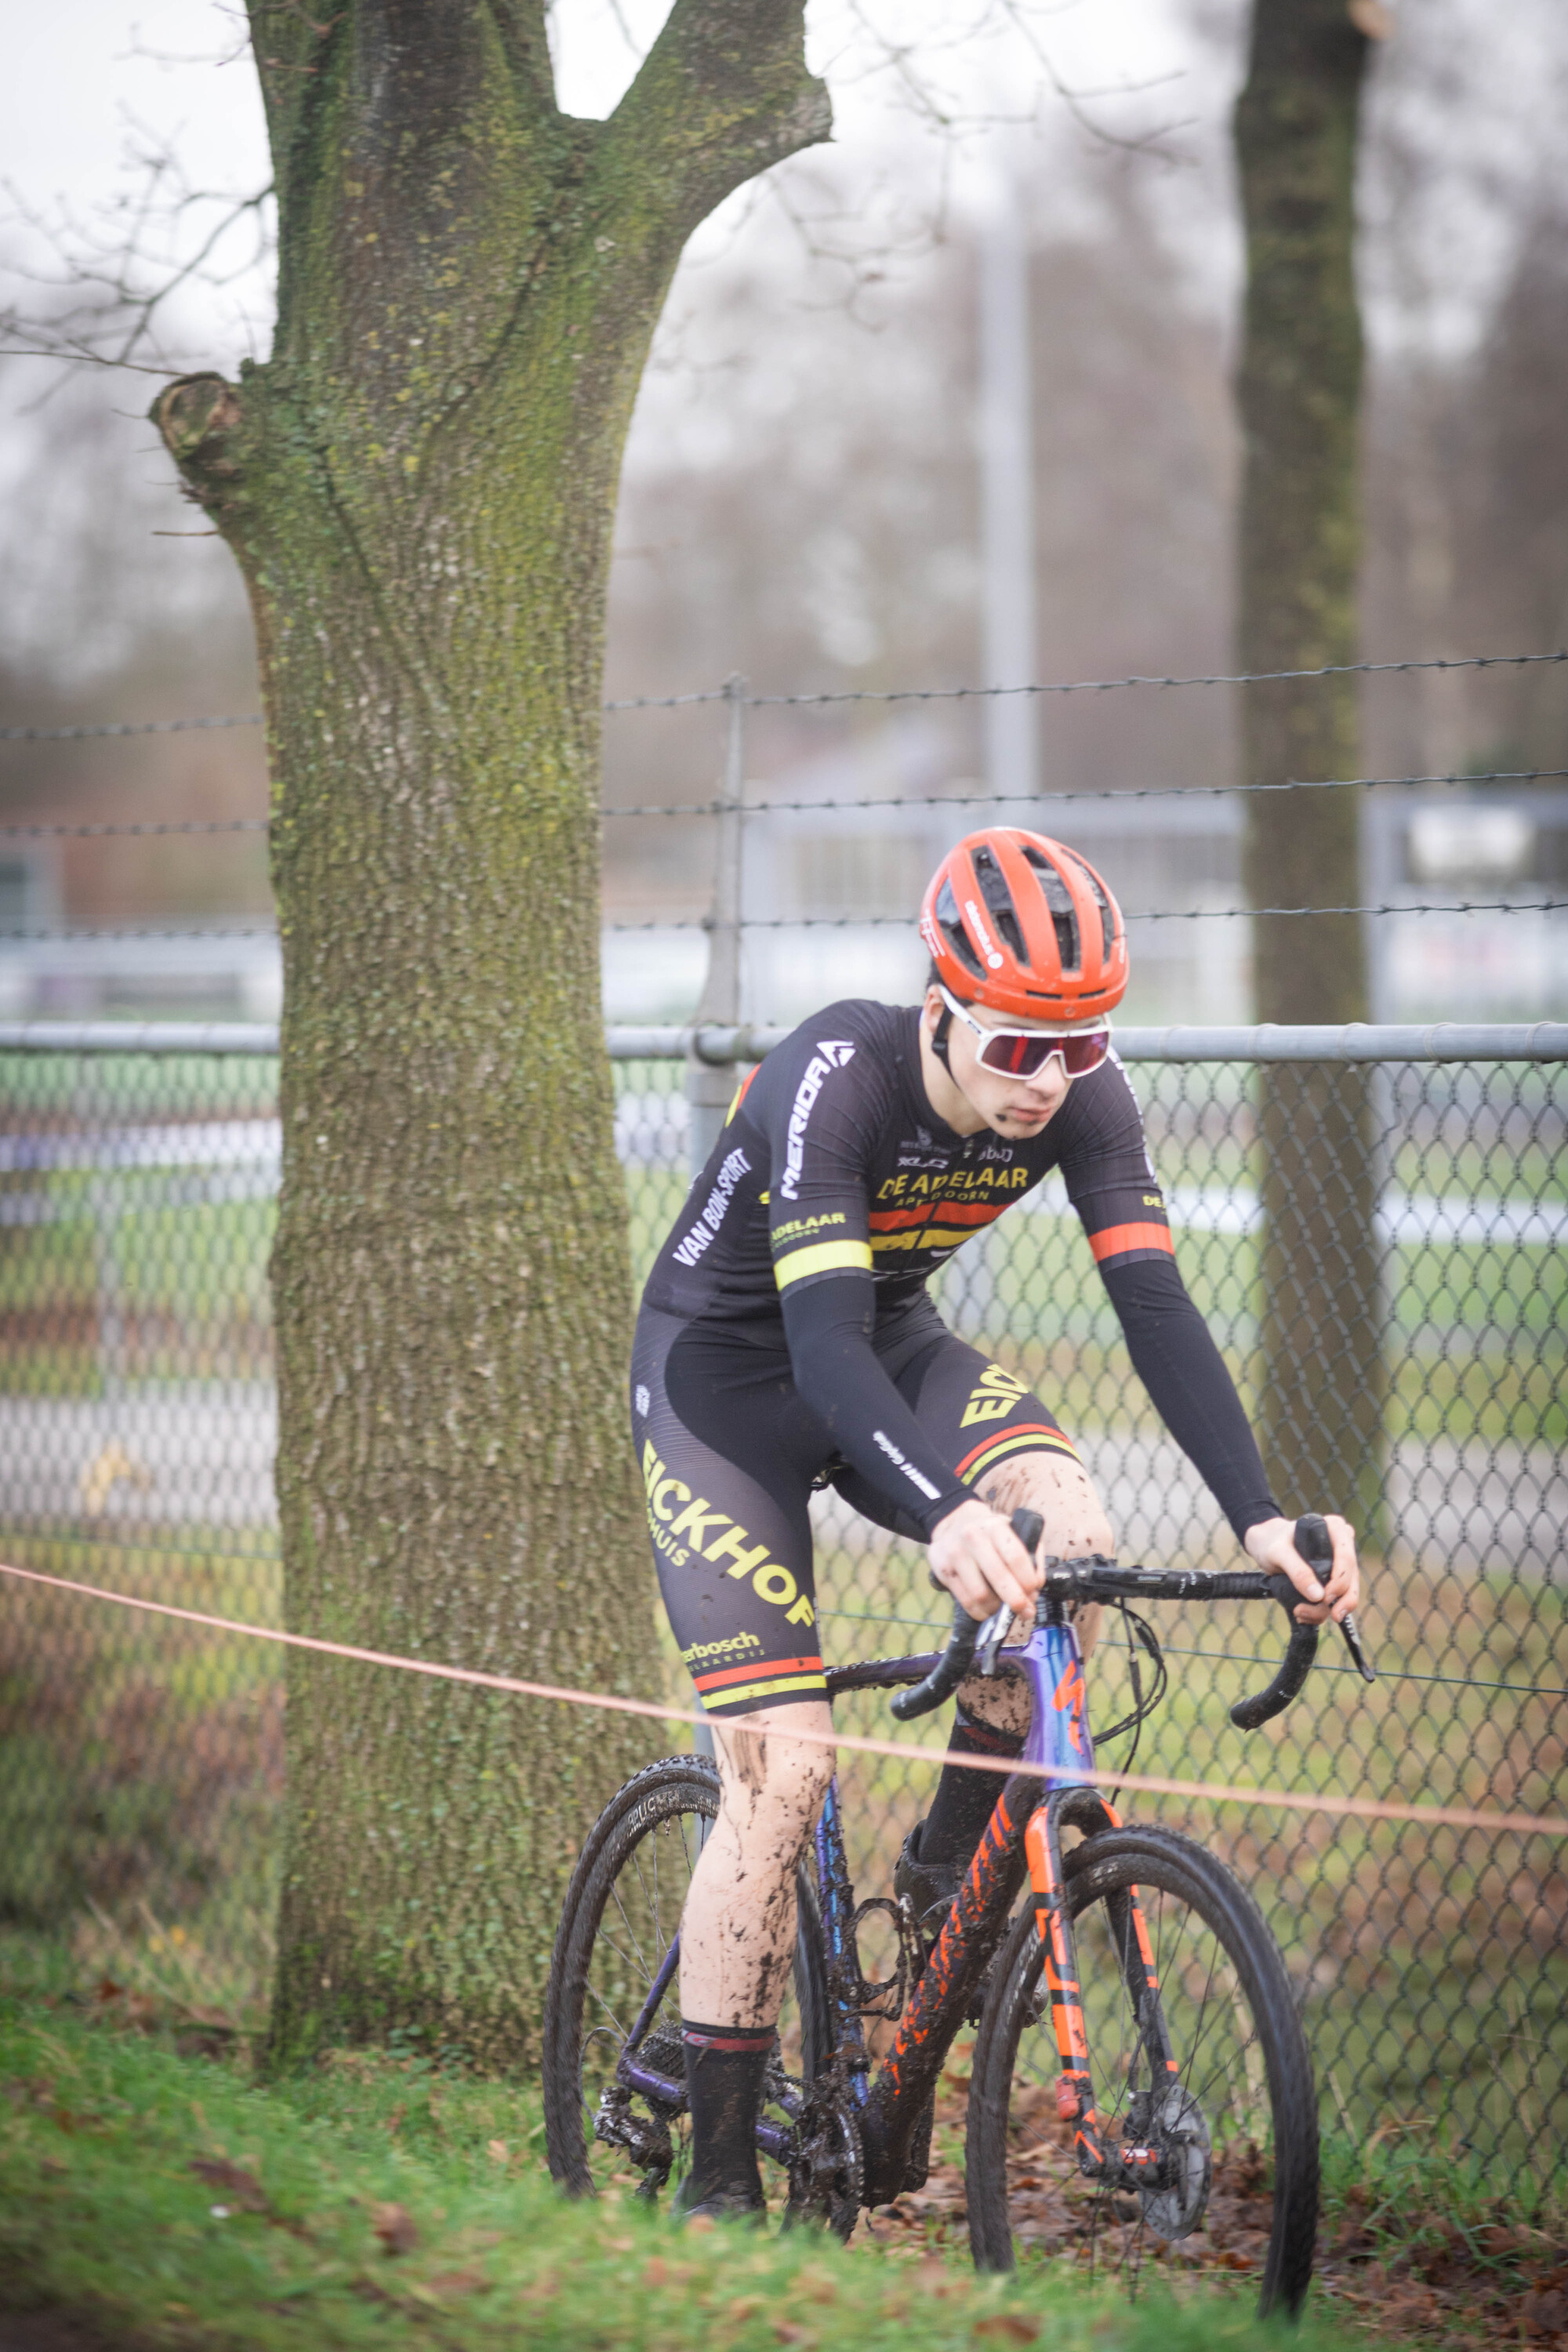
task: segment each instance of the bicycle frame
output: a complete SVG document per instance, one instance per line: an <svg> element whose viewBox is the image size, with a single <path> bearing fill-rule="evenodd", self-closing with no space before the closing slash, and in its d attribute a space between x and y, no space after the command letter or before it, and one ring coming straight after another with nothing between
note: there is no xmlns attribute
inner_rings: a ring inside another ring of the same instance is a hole
<svg viewBox="0 0 1568 2352"><path fill-rule="evenodd" d="M857 1993L863 1989L854 1941L855 1901L843 1843L837 1777L831 1782L815 1833L817 1902L828 1956L833 2063L848 2072L865 2142L865 2202L887 2202L902 2187L910 2147L944 2060L1005 1932L1026 1873L1030 1880L1041 1939L1047 1943L1046 1976L1061 2064L1058 2111L1074 2125L1079 2168L1088 2177L1141 2187L1152 2186L1158 2151L1131 2145L1107 2154L1095 2109L1071 1928L1062 1896L1061 1829L1069 1824L1089 1832L1120 1825L1117 1812L1093 1787L1094 1759L1082 1654L1075 1628L1058 1604L1048 1604L1026 1643L1003 1654L1031 1689L1031 1725L1017 1769L1005 1780L966 1876L902 2015L891 2049L873 2074ZM1128 1895L1122 1961L1152 2063L1175 2073L1160 2009L1150 1941L1135 1894ZM679 1963L679 1935L670 1946L617 2062L617 2078L627 2087L668 2103L684 2104L684 2085L637 2056ZM930 1657L881 1660L829 1671L828 1691L895 1687L920 1678L933 1662ZM757 2125L758 2147L777 2160L788 2161L792 2126L763 2118Z"/></svg>

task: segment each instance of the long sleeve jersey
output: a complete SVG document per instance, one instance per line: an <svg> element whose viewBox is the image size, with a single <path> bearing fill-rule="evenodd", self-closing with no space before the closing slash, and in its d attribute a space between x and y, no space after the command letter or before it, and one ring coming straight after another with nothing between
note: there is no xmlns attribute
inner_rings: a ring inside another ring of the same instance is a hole
<svg viewBox="0 0 1568 2352"><path fill-rule="evenodd" d="M960 1137L935 1115L924 1088L919 1049L920 1009L845 1000L798 1026L742 1084L720 1139L656 1262L647 1289L651 1306L760 1345L787 1347L796 1388L826 1423L842 1455L927 1533L970 1493L933 1448L880 1362L876 1339L922 1300L929 1279L966 1242L1058 1168L1119 1318L1134 1366L1163 1421L1212 1490L1237 1534L1279 1513L1234 1383L1177 1268L1168 1217L1128 1075L1115 1056L1071 1086L1061 1107L1035 1138Z"/></svg>

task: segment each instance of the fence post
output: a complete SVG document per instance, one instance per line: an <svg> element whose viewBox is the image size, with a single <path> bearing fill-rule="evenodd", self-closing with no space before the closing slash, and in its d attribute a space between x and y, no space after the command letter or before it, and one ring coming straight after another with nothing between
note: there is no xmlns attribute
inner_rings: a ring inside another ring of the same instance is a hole
<svg viewBox="0 0 1568 2352"><path fill-rule="evenodd" d="M737 1025L740 1015L741 982L740 964L743 821L745 677L733 672L723 685L727 713L725 756L719 794L714 890L708 920L709 961L704 987L693 1024ZM689 1108L689 1160L693 1181L700 1174L719 1138L734 1086L734 1065L704 1063L694 1052L688 1055L685 1088ZM712 1758L715 1748L711 1728L705 1723L693 1730L693 1751Z"/></svg>
<svg viewBox="0 0 1568 2352"><path fill-rule="evenodd" d="M728 722L724 763L718 802L718 833L713 898L706 926L709 936L709 964L703 992L694 1018L696 1025L735 1025L740 1020L741 980L740 965L743 813L745 678L737 672L724 682ZM704 1064L693 1052L687 1059L686 1093L689 1109L689 1161L693 1180L700 1172L719 1138L734 1086L733 1066Z"/></svg>

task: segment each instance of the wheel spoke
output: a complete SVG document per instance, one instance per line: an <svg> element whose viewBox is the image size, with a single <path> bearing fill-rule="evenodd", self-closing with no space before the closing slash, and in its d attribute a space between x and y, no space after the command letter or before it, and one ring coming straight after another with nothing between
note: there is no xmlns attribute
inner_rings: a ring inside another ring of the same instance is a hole
<svg viewBox="0 0 1568 2352"><path fill-rule="evenodd" d="M988 2018L972 2108L970 2228L978 2260L986 2264L1053 2255L1083 2263L1135 2292L1152 2264L1180 2270L1255 2262L1259 2288L1298 2303L1309 2277L1315 2224L1316 2127L1309 2063L1283 1963L1258 1947L1256 1923L1223 1867L1198 1846L1173 1853L1169 1832L1143 1841L1136 1831L1112 1831L1068 1882L1092 2080L1105 2145L1113 2149L1136 2128L1165 2148L1166 2165L1155 2188L1091 2187L1079 2176L1070 2131L1046 2120L1044 2081L1059 2065L1049 2020L1032 2017L1046 1952L1032 1930L1015 1929L1007 1948L1002 2012ZM1211 2165L1246 2134L1264 2159L1263 2183L1282 2178L1275 2144L1282 2116L1289 2119L1293 2154L1288 2210L1272 2189ZM1138 2021L1144 1975L1128 1895L1138 1888L1174 2074L1165 2075L1157 2033ZM1289 2078L1297 2087L1291 2103L1275 2115L1273 2083Z"/></svg>

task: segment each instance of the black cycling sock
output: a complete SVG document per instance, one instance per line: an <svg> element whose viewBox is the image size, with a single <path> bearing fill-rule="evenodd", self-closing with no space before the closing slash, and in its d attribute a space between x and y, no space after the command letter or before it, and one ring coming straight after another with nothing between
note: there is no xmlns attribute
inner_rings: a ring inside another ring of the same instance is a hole
<svg viewBox="0 0 1568 2352"><path fill-rule="evenodd" d="M943 1767L931 1806L920 1829L918 1860L923 1865L967 1865L973 1856L1004 1784L1004 1775L950 1764ZM958 1708L950 1746L954 1752L1015 1759L1022 1754L1026 1735L1003 1730L972 1717L962 1706Z"/></svg>
<svg viewBox="0 0 1568 2352"><path fill-rule="evenodd" d="M774 2029L731 2028L682 2020L682 2038L692 2131L692 2170L683 2197L689 2206L713 2195L761 2207L763 2200L754 2134L762 2102L767 2062L774 2042Z"/></svg>

